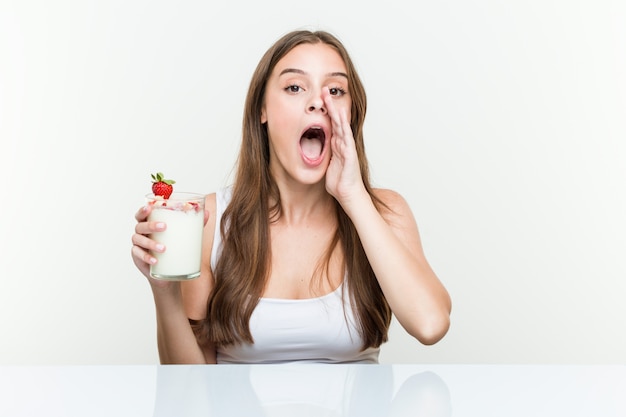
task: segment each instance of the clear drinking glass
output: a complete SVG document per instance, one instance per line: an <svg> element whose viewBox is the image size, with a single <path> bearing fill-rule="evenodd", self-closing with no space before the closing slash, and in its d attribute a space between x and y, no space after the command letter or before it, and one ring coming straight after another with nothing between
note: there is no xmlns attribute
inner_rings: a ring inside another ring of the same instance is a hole
<svg viewBox="0 0 626 417"><path fill-rule="evenodd" d="M204 225L204 206L205 196L197 193L174 192L167 200L152 194L146 195L147 203L152 206L152 210L147 220L166 223L166 231L151 233L151 238L165 246L165 251L161 253L154 252L153 256L159 261L150 267L150 273L153 278L165 280L182 281L197 278L200 274L202 247L202 237Z"/></svg>

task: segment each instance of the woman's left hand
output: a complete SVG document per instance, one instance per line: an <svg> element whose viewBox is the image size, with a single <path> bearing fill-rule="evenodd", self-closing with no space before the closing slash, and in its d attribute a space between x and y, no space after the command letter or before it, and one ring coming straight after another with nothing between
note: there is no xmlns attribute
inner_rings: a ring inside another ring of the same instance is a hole
<svg viewBox="0 0 626 417"><path fill-rule="evenodd" d="M348 109L342 108L337 108L329 91L325 89L323 96L324 101L331 121L332 133L330 140L331 152L331 158L329 166L326 173L326 189L344 207L358 197L363 195L366 190L363 184L357 152L348 114Z"/></svg>

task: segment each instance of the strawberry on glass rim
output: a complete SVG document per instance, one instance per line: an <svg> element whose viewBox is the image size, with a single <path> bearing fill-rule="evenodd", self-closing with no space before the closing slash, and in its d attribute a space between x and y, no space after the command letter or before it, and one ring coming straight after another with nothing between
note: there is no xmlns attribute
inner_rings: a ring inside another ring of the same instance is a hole
<svg viewBox="0 0 626 417"><path fill-rule="evenodd" d="M171 195L173 191L173 184L175 184L175 180L165 179L163 173L159 172L156 175L151 173L152 181L152 190L155 196L160 196L164 198L164 199L168 199Z"/></svg>

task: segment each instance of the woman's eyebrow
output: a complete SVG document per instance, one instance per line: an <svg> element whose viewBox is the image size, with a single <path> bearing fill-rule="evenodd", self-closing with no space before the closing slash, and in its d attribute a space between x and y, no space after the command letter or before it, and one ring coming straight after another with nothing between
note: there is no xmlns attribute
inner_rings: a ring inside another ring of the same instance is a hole
<svg viewBox="0 0 626 417"><path fill-rule="evenodd" d="M343 77L347 79L348 77L346 73L342 72L332 72L328 74L327 75L327 76L332 77Z"/></svg>
<svg viewBox="0 0 626 417"><path fill-rule="evenodd" d="M285 68L280 72L279 76L281 76L288 73L294 73L302 75L308 75L306 72L300 69L294 68ZM339 72L331 72L325 75L328 77L344 77L347 79L348 77L346 73L338 71Z"/></svg>
<svg viewBox="0 0 626 417"><path fill-rule="evenodd" d="M280 72L279 76L281 76L288 73L294 73L304 75L306 74L306 72L302 70L294 68L286 68Z"/></svg>

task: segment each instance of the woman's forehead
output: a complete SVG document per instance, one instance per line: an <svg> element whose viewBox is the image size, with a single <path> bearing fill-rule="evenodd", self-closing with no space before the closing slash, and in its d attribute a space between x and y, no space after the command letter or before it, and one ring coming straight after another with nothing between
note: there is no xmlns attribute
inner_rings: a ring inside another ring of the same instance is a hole
<svg viewBox="0 0 626 417"><path fill-rule="evenodd" d="M297 69L305 72L319 70L330 73L335 72L346 72L346 65L339 53L330 45L323 43L307 44L301 44L295 47L279 60L274 69L274 74L279 74L287 68Z"/></svg>

